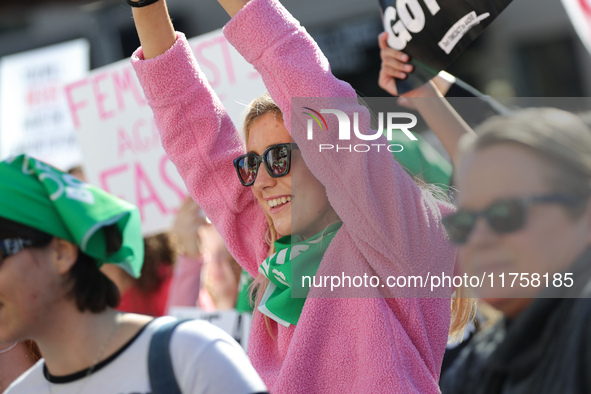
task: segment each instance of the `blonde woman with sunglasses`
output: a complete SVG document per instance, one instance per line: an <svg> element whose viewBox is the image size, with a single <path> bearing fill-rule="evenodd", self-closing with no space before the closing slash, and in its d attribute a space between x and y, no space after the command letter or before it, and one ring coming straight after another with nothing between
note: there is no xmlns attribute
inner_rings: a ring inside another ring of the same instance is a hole
<svg viewBox="0 0 591 394"><path fill-rule="evenodd" d="M291 97L348 97L351 110L360 112L363 124L369 125L369 115L357 104L355 90L332 75L327 60L308 34L277 0L219 0L232 18L223 31L229 42L259 71L270 93L254 100L244 122L245 144L197 64L183 34L174 32L163 0L143 1L132 9L142 47L131 59L156 118L165 150L178 169L192 195L218 229L234 258L256 279L256 307L249 342L249 358L272 393L316 392L437 393L439 373L450 327L450 289L440 298L384 298L377 288L358 289L363 298L327 298L327 289L311 288L306 298L292 298L291 272L305 266L322 279L329 274L366 275L410 275L416 270L454 271L456 253L441 224L441 217L454 209L418 187L385 149L376 154L317 154L317 141L334 142L338 134L336 120L327 116L329 132L319 133L316 142L295 135L292 126ZM470 310L470 304L460 300L454 303L452 330L462 329ZM305 128L305 121L299 122L298 130ZM387 145L385 137L375 142Z"/></svg>

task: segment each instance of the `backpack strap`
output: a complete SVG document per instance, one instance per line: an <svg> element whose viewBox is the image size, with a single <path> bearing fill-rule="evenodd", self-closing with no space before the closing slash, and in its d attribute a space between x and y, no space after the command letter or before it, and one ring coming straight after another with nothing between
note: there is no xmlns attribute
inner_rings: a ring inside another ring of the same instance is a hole
<svg viewBox="0 0 591 394"><path fill-rule="evenodd" d="M174 373L171 356L170 355L169 346L172 335L177 326L192 319L183 319L169 322L159 327L152 336L150 343L148 357L148 373L153 394L182 394Z"/></svg>

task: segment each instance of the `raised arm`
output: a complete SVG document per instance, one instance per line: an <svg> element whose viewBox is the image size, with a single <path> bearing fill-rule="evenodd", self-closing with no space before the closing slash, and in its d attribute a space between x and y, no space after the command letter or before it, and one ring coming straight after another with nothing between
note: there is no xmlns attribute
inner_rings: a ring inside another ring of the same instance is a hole
<svg viewBox="0 0 591 394"><path fill-rule="evenodd" d="M165 0L161 0L144 7L133 7L133 15L136 28L138 34L145 59L152 59L162 54L172 47L176 40L176 35L171 21L168 12Z"/></svg>
<svg viewBox="0 0 591 394"><path fill-rule="evenodd" d="M219 99L200 70L187 41L182 33L175 33L169 18L164 0L160 0L154 4L133 10L135 21L142 46L132 55L132 62L149 104L153 111L164 149L182 177L191 196L201 207L222 236L229 250L238 262L254 276L259 266L266 256L268 248L265 242L266 219L249 189L242 187L237 178L231 161L245 151L244 143Z"/></svg>
<svg viewBox="0 0 591 394"><path fill-rule="evenodd" d="M308 168L325 187L330 203L343 222L343 226L355 238L353 242L365 249L364 253L384 256L383 263L372 267L383 274L396 268L408 272L411 260L417 266L442 267L440 263L455 260L455 250L446 242L443 228L440 223L441 207L427 192L423 192L404 171L385 147L389 144L383 136L373 141L363 141L354 137L347 141L340 141L336 116L327 114L328 130L315 132L313 140L306 139L306 121L301 108L292 106L292 98L310 98L308 102L313 103L317 97L346 103L344 110L352 116L352 112L359 112L364 134L376 134L369 130L369 111L357 103L356 93L349 84L333 76L326 58L304 28L275 0L251 0L232 19L223 30L228 40L260 73L270 94L283 113L285 125L298 145ZM319 153L319 144L330 144L338 145L359 143L381 144L381 151L374 147L371 152L363 153L330 150ZM332 107L305 105L317 110Z"/></svg>
<svg viewBox="0 0 591 394"><path fill-rule="evenodd" d="M474 133L470 127L447 101L444 96L454 83L455 78L448 73L440 73L427 83L420 87L403 94L397 104L417 109L430 128L439 139L455 165L457 158L457 148L460 138L465 134ZM390 48L387 43L387 33L381 33L378 38L382 63L378 83L383 89L394 96L398 95L396 87L396 79L404 80L408 73L413 71L413 66L406 63L409 59L407 54Z"/></svg>
<svg viewBox="0 0 591 394"><path fill-rule="evenodd" d="M225 9L228 14L232 17L240 11L250 0L218 0L221 6Z"/></svg>
<svg viewBox="0 0 591 394"><path fill-rule="evenodd" d="M441 142L452 160L455 167L457 164L457 158L458 144L461 137L466 134L474 134L474 132L443 96L436 86L434 82L430 81L424 85L405 94L399 100L399 104L404 105L405 101L418 110L427 124Z"/></svg>

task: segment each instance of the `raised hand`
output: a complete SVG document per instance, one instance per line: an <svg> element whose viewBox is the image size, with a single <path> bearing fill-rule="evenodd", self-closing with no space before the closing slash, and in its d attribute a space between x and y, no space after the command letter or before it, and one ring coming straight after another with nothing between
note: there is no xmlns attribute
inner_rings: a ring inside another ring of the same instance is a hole
<svg viewBox="0 0 591 394"><path fill-rule="evenodd" d="M228 251L220 235L212 224L208 224L200 227L199 232L204 251L204 265L202 275L206 289L214 302L216 309L233 309L237 298L239 277L241 271L240 267L234 260Z"/></svg>
<svg viewBox="0 0 591 394"><path fill-rule="evenodd" d="M382 60L378 83L380 87L389 93L394 96L398 96L398 92L396 86L396 79L401 80L406 79L408 73L413 72L413 66L407 63L409 60L409 56L403 52L390 48L387 43L388 33L384 32L378 36L378 40L380 49L380 55Z"/></svg>
<svg viewBox="0 0 591 394"><path fill-rule="evenodd" d="M414 70L414 66L406 63L409 61L409 56L403 52L390 48L387 43L388 33L384 32L378 36L378 40L380 49L380 54L382 61L378 81L379 86L393 96L398 96L398 92L396 86L396 80L402 80L406 79L408 74ZM456 78L442 70L438 75L431 79L439 92L432 90L431 87L424 85L402 95L409 97L431 97L435 95L445 95L451 86L455 81ZM398 104L406 106L404 103L408 103L408 101L401 100Z"/></svg>
<svg viewBox="0 0 591 394"><path fill-rule="evenodd" d="M207 223L205 214L197 204L193 201L191 197L188 197L180 208L175 219L172 232L176 237L180 247L180 252L190 259L198 259L204 252L201 239L199 233L201 227Z"/></svg>

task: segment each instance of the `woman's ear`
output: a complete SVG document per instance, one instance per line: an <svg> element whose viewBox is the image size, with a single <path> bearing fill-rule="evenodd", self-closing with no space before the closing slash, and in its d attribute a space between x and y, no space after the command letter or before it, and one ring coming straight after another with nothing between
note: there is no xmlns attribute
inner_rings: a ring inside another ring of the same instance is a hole
<svg viewBox="0 0 591 394"><path fill-rule="evenodd" d="M55 237L52 242L53 250L53 259L54 265L59 274L65 274L70 271L70 270L77 260L78 258L78 247L74 244L68 241Z"/></svg>

